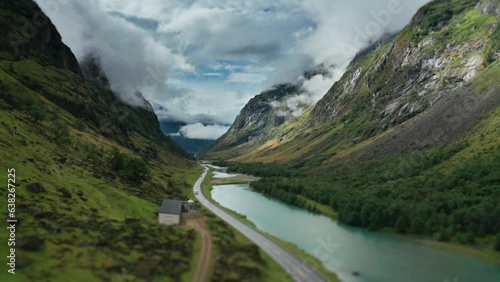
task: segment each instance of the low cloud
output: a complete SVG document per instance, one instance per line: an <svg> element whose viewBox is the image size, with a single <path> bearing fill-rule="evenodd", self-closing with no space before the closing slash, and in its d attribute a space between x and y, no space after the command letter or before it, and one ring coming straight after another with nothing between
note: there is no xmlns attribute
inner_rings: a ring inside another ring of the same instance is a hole
<svg viewBox="0 0 500 282"><path fill-rule="evenodd" d="M228 77L228 82L235 83L259 83L265 81L266 77L262 74L254 73L233 73Z"/></svg>
<svg viewBox="0 0 500 282"><path fill-rule="evenodd" d="M184 137L193 139L215 140L221 136L229 130L230 126L216 125L205 125L201 123L194 123L196 124L191 124L184 126L180 127L180 132Z"/></svg>
<svg viewBox="0 0 500 282"><path fill-rule="evenodd" d="M115 91L124 102L134 105L140 105L135 92L141 92L147 100L157 99L164 99L170 93L166 81L173 71L192 72L195 68L190 65L182 54L177 54L160 42L156 40L146 31L138 27L121 16L113 16L102 10L97 0L76 1L78 0L50 1L37 0L38 4L53 21L62 35L64 42L69 45L77 57L81 59L90 53L100 58L101 66L109 79L111 88Z"/></svg>
<svg viewBox="0 0 500 282"><path fill-rule="evenodd" d="M299 39L296 43L299 56L294 60L288 61L287 68L279 68L275 71L280 74L271 74L268 85L290 81L299 75L296 71L303 71L315 65L326 65L325 73L318 74L308 79L301 79L303 93L289 98L277 104L284 109L283 114L296 116L301 114L306 107L314 105L325 95L335 82L339 80L356 53L387 34L393 33L403 28L418 9L430 0L373 0L369 1L363 0L353 0L348 2L325 0L316 0L312 1L302 1L302 6L316 22L315 27L303 30L296 35Z"/></svg>
<svg viewBox="0 0 500 282"><path fill-rule="evenodd" d="M107 0L35 0L52 20L60 32L64 41L80 59L91 52L100 57L102 67L109 79L112 88L126 103L137 104L136 91L142 92L145 98L152 102L160 119L177 120L190 124L227 124L232 122L245 103L253 96L278 83L295 82L305 71L321 64L328 66L328 74L320 74L303 81L303 94L291 98L285 103L292 114L300 114L303 105L314 105L341 76L355 53L386 33L398 31L406 25L419 7L430 0L276 0L271 3L266 0L242 1L184 0L153 0L131 1Z"/></svg>

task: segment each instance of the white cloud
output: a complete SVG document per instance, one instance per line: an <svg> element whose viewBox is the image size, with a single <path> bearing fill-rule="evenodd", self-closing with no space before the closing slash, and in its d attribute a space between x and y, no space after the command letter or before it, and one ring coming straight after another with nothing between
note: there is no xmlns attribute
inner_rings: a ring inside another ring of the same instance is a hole
<svg viewBox="0 0 500 282"><path fill-rule="evenodd" d="M180 132L184 137L192 139L197 139L214 140L218 138L228 131L229 126L216 125L204 125L201 123L194 123L196 124L191 124L184 126L180 127Z"/></svg>
<svg viewBox="0 0 500 282"><path fill-rule="evenodd" d="M330 65L345 66L350 61L357 51L368 45L370 41L375 41L385 33L396 32L406 25L419 7L430 1L428 0L357 0L346 1L314 0L312 1L302 1L302 5L317 22L317 28L298 44L301 51L312 56L317 64L323 63Z"/></svg>
<svg viewBox="0 0 500 282"><path fill-rule="evenodd" d="M220 77L224 75L222 73L212 72L207 72L202 74L204 76Z"/></svg>
<svg viewBox="0 0 500 282"><path fill-rule="evenodd" d="M259 83L263 82L266 78L263 74L255 73L231 73L231 75L229 76L227 81L233 83Z"/></svg>
<svg viewBox="0 0 500 282"><path fill-rule="evenodd" d="M52 4L47 1L38 0L37 2L53 21L62 35L64 42L69 45L77 57L82 58L87 54L92 53L99 57L104 71L109 79L111 88L126 102L134 105L138 103L135 93L139 91L148 99L168 95L165 80L174 71L195 71L182 54L177 54L163 44L152 37L145 31L128 22L122 18L114 17L106 13L101 9L98 1L94 0L83 1L71 0L66 0L59 5L57 10L53 10Z"/></svg>
<svg viewBox="0 0 500 282"><path fill-rule="evenodd" d="M298 102L312 104L319 100L341 75L356 52L386 32L397 31L405 25L418 8L429 0L277 0L270 2L266 0L239 1L189 0L149 0L133 1L111 0L56 0L50 1L36 0L53 21L62 35L64 41L80 57L89 52L95 52L100 55L103 68L110 80L112 88L121 94L122 99L133 104L136 90L142 91L145 97L154 103L159 118L178 120L191 124L199 122L228 124L232 122L240 110L250 98L276 83L287 82L300 76L303 72L320 64L330 66L329 75L318 75L303 83L304 94L289 101L290 107L296 107ZM127 16L155 23L156 30L145 30L132 21L127 21ZM394 1L399 1L401 9L396 13L387 12ZM50 13L50 2L61 2L58 12Z"/></svg>

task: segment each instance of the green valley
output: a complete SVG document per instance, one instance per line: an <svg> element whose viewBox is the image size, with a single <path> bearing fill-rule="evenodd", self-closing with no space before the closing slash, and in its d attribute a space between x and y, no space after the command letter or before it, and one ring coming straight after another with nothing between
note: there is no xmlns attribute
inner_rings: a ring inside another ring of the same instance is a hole
<svg viewBox="0 0 500 282"><path fill-rule="evenodd" d="M203 170L194 158L172 142L160 129L160 124L150 103L137 93L141 106L132 106L124 102L111 90L110 83L102 68L100 58L90 54L79 62L61 40L58 32L33 1L2 2L0 9L0 33L10 41L0 41L0 165L5 171L0 176L0 182L5 184L0 194L6 203L9 192L16 198L5 215L15 222L15 245L0 244L0 253L9 254L11 247L15 247L15 276L5 270L0 273L1 281L191 281L197 268L201 246L201 235L184 223L189 219L183 218L180 226L165 226L158 224L158 208L164 199L186 200L193 197L192 186ZM274 281L288 276L281 267L255 245L210 212L200 206L200 213L215 249L207 279L222 281ZM25 36L24 25L41 16L45 23L37 26L37 32L32 36ZM5 228L0 234L1 239L8 243L10 232ZM11 260L2 254L4 266Z"/></svg>
<svg viewBox="0 0 500 282"><path fill-rule="evenodd" d="M498 130L500 103L499 88L500 64L498 60L499 20L495 12L489 13L482 8L493 4L489 1L434 1L421 8L408 26L388 42L378 43L379 47L370 52L362 52L353 61L344 75L316 105L300 115L261 133L265 140L256 148L251 141L225 150L217 147L218 143L227 144L229 136L223 136L204 157L221 160L216 164L229 167L228 171L251 174L265 178L250 185L253 189L276 199L317 212L326 205L332 209L340 222L373 230L391 230L401 233L419 234L441 241L449 241L473 246L487 253L498 248L500 234L498 201L500 188L500 136ZM246 145L249 149L234 156L234 148L241 151ZM236 135L239 129L234 127L229 131ZM241 113L239 119L249 118Z"/></svg>

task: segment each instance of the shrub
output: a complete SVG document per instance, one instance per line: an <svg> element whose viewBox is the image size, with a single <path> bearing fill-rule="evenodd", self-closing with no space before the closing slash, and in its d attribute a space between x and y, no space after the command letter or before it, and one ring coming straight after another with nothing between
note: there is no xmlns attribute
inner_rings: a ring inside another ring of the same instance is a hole
<svg viewBox="0 0 500 282"><path fill-rule="evenodd" d="M69 128L68 124L64 121L60 120L57 120L52 123L52 132L54 136L56 143L63 144L67 144L71 142L71 136L70 138Z"/></svg>
<svg viewBox="0 0 500 282"><path fill-rule="evenodd" d="M436 238L440 241L449 241L450 238L449 237L448 233L446 229L442 228L438 233L438 238Z"/></svg>
<svg viewBox="0 0 500 282"><path fill-rule="evenodd" d="M73 127L76 129L80 131L83 131L86 127L85 122L81 119L76 119L73 123Z"/></svg>
<svg viewBox="0 0 500 282"><path fill-rule="evenodd" d="M84 143L79 143L76 145L76 149L78 149L81 153L82 151L82 156L88 159L95 161L99 159L100 154L98 149L97 146L91 143L83 142Z"/></svg>
<svg viewBox="0 0 500 282"><path fill-rule="evenodd" d="M475 239L474 234L470 232L466 232L468 233L458 233L456 239L457 237L457 241L462 244L470 244L474 243Z"/></svg>
<svg viewBox="0 0 500 282"><path fill-rule="evenodd" d="M141 158L131 157L127 156L125 160L124 169L119 174L125 179L134 182L141 182L145 180L148 180L150 176L149 172L149 168L147 162Z"/></svg>
<svg viewBox="0 0 500 282"><path fill-rule="evenodd" d="M36 105L30 109L28 113L30 116L34 121L35 122L41 121L46 119L47 115L47 111L44 106L40 105Z"/></svg>
<svg viewBox="0 0 500 282"><path fill-rule="evenodd" d="M494 248L496 251L500 251L500 233L498 233L495 238Z"/></svg>
<svg viewBox="0 0 500 282"><path fill-rule="evenodd" d="M150 179L150 173L148 165L146 161L141 158L130 156L126 154L121 153L117 148L113 148L111 152L111 156L108 160L108 164L112 167L111 168L117 172L119 176L126 180L134 182L141 182Z"/></svg>
<svg viewBox="0 0 500 282"><path fill-rule="evenodd" d="M114 171L120 171L124 168L125 156L127 155L120 153L120 152L115 146L111 151L111 155L109 159L108 158L108 163Z"/></svg>
<svg viewBox="0 0 500 282"><path fill-rule="evenodd" d="M395 226L397 230L397 232L401 233L405 233L406 232L408 228L408 224L406 218L404 216L400 216L396 222Z"/></svg>
<svg viewBox="0 0 500 282"><path fill-rule="evenodd" d="M412 233L418 234L425 233L425 229L426 229L424 220L423 219L419 217L416 217L412 220L410 229Z"/></svg>

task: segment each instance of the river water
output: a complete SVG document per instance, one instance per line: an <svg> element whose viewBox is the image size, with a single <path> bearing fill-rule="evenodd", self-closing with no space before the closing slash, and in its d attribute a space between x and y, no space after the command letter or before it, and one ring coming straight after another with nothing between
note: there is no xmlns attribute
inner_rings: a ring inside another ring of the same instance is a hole
<svg viewBox="0 0 500 282"><path fill-rule="evenodd" d="M326 268L336 273L342 281L385 282L420 282L424 281L443 282L500 282L500 266L472 257L467 256L403 239L397 236L367 231L363 229L343 225L332 219L321 215L313 214L305 210L285 204L248 189L248 184L214 186L211 197L223 206L244 215L255 224L261 230L296 245L322 261ZM224 174L218 174L223 178L228 176ZM354 272L358 273L357 277Z"/></svg>

